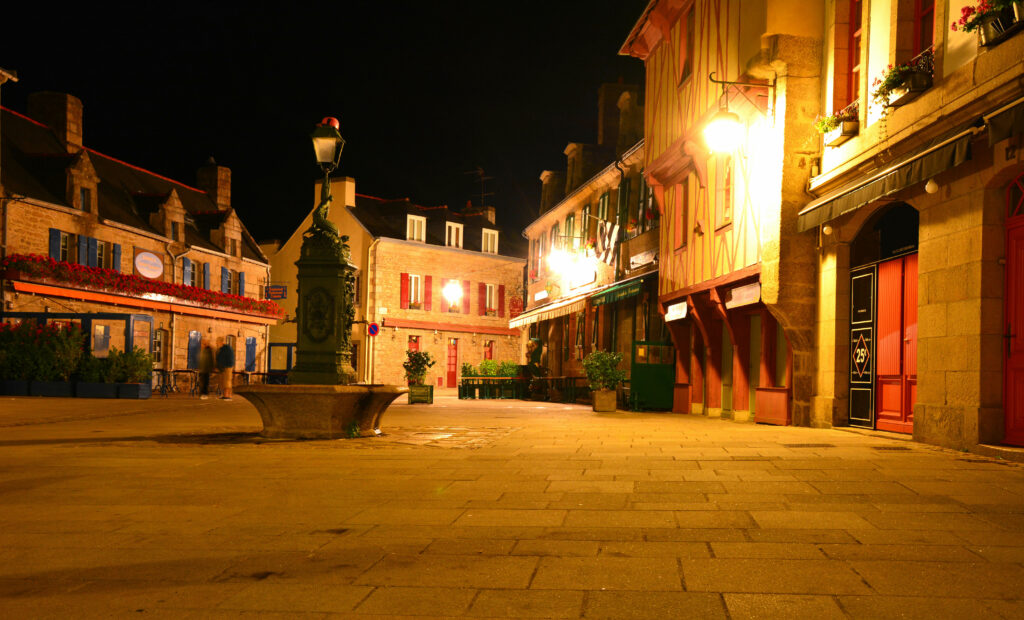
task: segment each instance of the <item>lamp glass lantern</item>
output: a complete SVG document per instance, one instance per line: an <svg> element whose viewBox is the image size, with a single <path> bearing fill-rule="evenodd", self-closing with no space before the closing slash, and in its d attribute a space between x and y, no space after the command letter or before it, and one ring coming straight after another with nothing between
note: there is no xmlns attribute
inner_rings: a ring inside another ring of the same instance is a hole
<svg viewBox="0 0 1024 620"><path fill-rule="evenodd" d="M704 129L704 137L709 148L714 152L720 153L734 151L741 141L743 133L743 124L738 115L728 109L728 105L726 102L713 117Z"/></svg>
<svg viewBox="0 0 1024 620"><path fill-rule="evenodd" d="M337 168L345 142L339 131L340 126L338 120L332 117L327 117L315 128L311 135L315 154L317 162L326 170L333 170Z"/></svg>

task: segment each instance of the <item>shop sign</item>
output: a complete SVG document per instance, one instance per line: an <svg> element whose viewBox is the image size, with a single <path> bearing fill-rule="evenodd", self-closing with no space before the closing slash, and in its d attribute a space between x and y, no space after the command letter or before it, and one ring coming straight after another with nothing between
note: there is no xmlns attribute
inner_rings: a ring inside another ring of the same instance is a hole
<svg viewBox="0 0 1024 620"><path fill-rule="evenodd" d="M630 262L629 269L634 270L646 265L653 263L656 259L658 250L652 249L634 255L630 257Z"/></svg>
<svg viewBox="0 0 1024 620"><path fill-rule="evenodd" d="M164 264L162 258L156 254L152 252L144 250L136 249L133 262L136 274L149 279L156 279L161 278L164 272Z"/></svg>
<svg viewBox="0 0 1024 620"><path fill-rule="evenodd" d="M668 322L685 318L687 315L687 302L684 301L668 306L664 317L665 322Z"/></svg>
<svg viewBox="0 0 1024 620"><path fill-rule="evenodd" d="M265 288L265 298L269 300L278 300L287 298L287 285L267 285Z"/></svg>
<svg viewBox="0 0 1024 620"><path fill-rule="evenodd" d="M534 296L534 300L537 301L545 299L549 296L547 290L541 290L536 292Z"/></svg>
<svg viewBox="0 0 1024 620"><path fill-rule="evenodd" d="M753 304L760 301L760 284L756 282L750 284L733 288L728 290L725 295L725 307L729 309Z"/></svg>

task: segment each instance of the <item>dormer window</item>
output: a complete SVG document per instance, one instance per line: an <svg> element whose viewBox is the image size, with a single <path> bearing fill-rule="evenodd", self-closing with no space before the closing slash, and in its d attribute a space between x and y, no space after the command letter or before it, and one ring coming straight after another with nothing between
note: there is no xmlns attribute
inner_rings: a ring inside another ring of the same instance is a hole
<svg viewBox="0 0 1024 620"><path fill-rule="evenodd" d="M446 247L453 247L462 248L463 246L462 240L463 224L451 222L446 222Z"/></svg>
<svg viewBox="0 0 1024 620"><path fill-rule="evenodd" d="M481 250L483 253L496 254L498 253L498 231L484 228L482 231L482 237Z"/></svg>
<svg viewBox="0 0 1024 620"><path fill-rule="evenodd" d="M421 242L425 242L425 232L426 218L422 216L411 215L407 215L407 240Z"/></svg>
<svg viewBox="0 0 1024 620"><path fill-rule="evenodd" d="M89 211L91 207L91 193L90 189L82 186L79 190L79 208L84 211Z"/></svg>
<svg viewBox="0 0 1024 620"><path fill-rule="evenodd" d="M177 221L171 221L171 234L170 236L173 241L180 241L180 223Z"/></svg>
<svg viewBox="0 0 1024 620"><path fill-rule="evenodd" d="M237 256L238 247L237 244L237 240L233 238L228 239L228 253L233 257Z"/></svg>

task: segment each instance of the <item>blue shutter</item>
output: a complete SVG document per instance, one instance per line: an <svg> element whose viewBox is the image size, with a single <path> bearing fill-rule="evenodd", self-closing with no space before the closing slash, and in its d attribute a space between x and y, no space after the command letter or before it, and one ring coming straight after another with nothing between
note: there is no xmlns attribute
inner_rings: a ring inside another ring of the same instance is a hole
<svg viewBox="0 0 1024 620"><path fill-rule="evenodd" d="M88 254L88 267L98 267L98 244L96 238L87 238Z"/></svg>
<svg viewBox="0 0 1024 620"><path fill-rule="evenodd" d="M49 258L59 261L60 259L60 251L61 233L58 229L50 228L49 231Z"/></svg>
<svg viewBox="0 0 1024 620"><path fill-rule="evenodd" d="M77 264L82 265L88 265L88 237L79 234L78 239L78 247Z"/></svg>
<svg viewBox="0 0 1024 620"><path fill-rule="evenodd" d="M183 258L183 284L188 285L191 283L192 267L193 269L192 262L187 258Z"/></svg>
<svg viewBox="0 0 1024 620"><path fill-rule="evenodd" d="M121 272L121 245L116 243L112 244L111 263L111 269Z"/></svg>
<svg viewBox="0 0 1024 620"><path fill-rule="evenodd" d="M230 293L230 271L225 267L221 267L221 293Z"/></svg>
<svg viewBox="0 0 1024 620"><path fill-rule="evenodd" d="M247 337L245 343L246 349L246 353L244 370L247 372L255 372L256 356L256 337Z"/></svg>
<svg viewBox="0 0 1024 620"><path fill-rule="evenodd" d="M243 296L245 295L245 276L244 272L238 271L238 295Z"/></svg>
<svg viewBox="0 0 1024 620"><path fill-rule="evenodd" d="M209 262L203 263L203 279L204 287L208 290L212 290L211 271Z"/></svg>

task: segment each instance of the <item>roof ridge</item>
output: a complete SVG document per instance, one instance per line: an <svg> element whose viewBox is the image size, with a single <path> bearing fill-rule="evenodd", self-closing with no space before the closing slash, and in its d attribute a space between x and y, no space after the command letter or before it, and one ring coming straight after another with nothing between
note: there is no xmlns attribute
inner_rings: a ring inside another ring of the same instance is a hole
<svg viewBox="0 0 1024 620"><path fill-rule="evenodd" d="M0 106L0 110L8 112L14 115L30 122L44 128L51 129L47 125L36 120L24 114L11 109L4 106Z"/></svg>
<svg viewBox="0 0 1024 620"><path fill-rule="evenodd" d="M149 175L175 184L196 192L206 194L206 191L154 172L106 154L97 151L89 147L81 147L90 153L100 156L112 161Z"/></svg>

